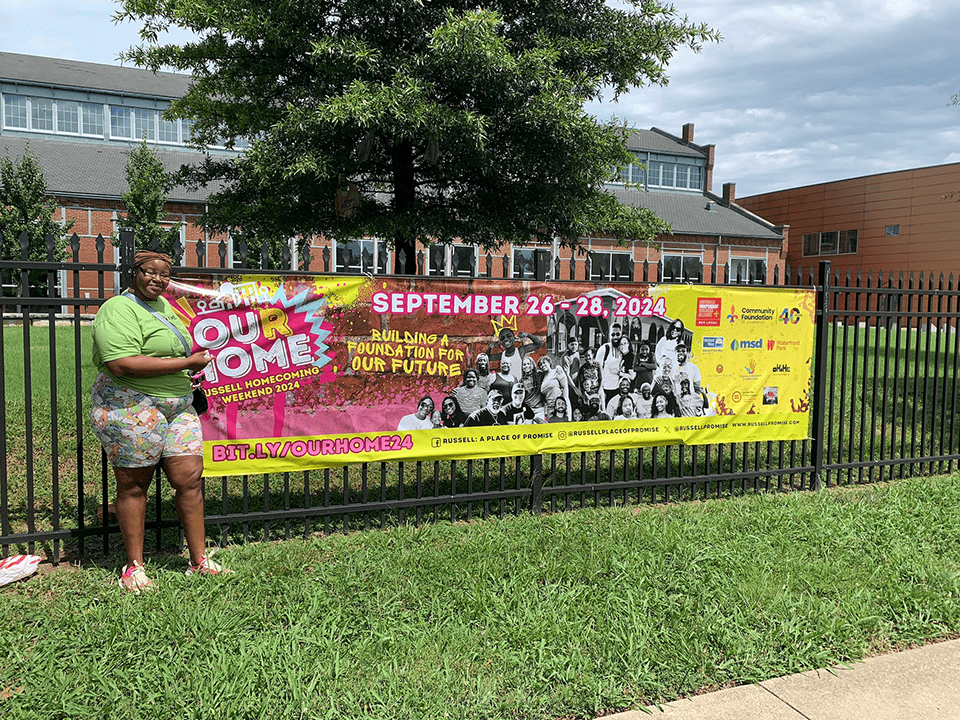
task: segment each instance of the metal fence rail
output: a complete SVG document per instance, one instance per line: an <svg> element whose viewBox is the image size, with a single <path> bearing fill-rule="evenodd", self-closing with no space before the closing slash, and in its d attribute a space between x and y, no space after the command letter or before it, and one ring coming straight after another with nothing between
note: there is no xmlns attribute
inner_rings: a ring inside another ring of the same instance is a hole
<svg viewBox="0 0 960 720"><path fill-rule="evenodd" d="M817 341L811 379L812 420L809 440L664 447L478 460L370 463L323 470L209 479L205 488L208 535L221 542L241 542L429 522L471 520L511 514L731 496L747 492L806 489L830 485L880 481L908 475L952 472L960 459L956 421L960 340L956 325L960 302L952 277L835 276L825 262L814 268L787 270L776 285L817 288ZM112 261L113 248L102 238L96 238L96 262L81 262L79 238L73 236L69 260L55 259L51 241L46 262L28 262L24 240L21 260L0 260L0 306L4 319L4 341L0 346L0 417L6 430L0 437L0 553L42 551L55 560L110 553L120 548L119 530L108 509L114 479L89 425L89 389L94 373L90 358L89 318L129 271L130 252L124 249L120 266ZM182 540L171 491L165 482L155 482L148 510L148 540L156 550L179 547ZM220 268L205 267L204 246L195 247L196 263L186 262L177 248L178 273L220 276L257 270L231 267L224 247L217 254ZM660 281L662 267L630 268L639 281ZM704 268L704 279L726 277L726 268ZM590 276L589 269L570 266L567 278ZM269 260L264 252L255 261L263 267Z"/></svg>

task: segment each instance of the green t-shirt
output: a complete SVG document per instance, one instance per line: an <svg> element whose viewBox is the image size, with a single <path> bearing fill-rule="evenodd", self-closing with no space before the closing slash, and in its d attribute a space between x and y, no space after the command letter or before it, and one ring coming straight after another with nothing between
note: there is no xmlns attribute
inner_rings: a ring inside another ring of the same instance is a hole
<svg viewBox="0 0 960 720"><path fill-rule="evenodd" d="M121 358L140 355L160 358L185 357L183 342L158 319L135 301L127 297L116 296L107 300L98 311L93 322L93 363L101 371L107 374L114 382L150 396L159 397L181 397L191 394L190 371L184 371L156 377L128 377L118 378L108 371L104 363ZM168 320L191 342L189 332L176 315L165 298L161 297L155 302L146 303Z"/></svg>

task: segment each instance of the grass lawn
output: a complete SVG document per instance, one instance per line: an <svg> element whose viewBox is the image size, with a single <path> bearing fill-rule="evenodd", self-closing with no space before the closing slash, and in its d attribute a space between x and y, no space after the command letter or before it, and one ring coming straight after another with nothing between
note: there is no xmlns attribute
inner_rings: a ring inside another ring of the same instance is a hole
<svg viewBox="0 0 960 720"><path fill-rule="evenodd" d="M227 548L216 558L238 571L228 578L184 578L185 559L157 556L147 566L160 589L139 597L123 595L115 585L116 566L53 571L0 590L0 715L11 718L410 718L581 718L862 657L960 633L960 475L803 493L768 494L638 508L620 507L471 523L429 525Z"/></svg>

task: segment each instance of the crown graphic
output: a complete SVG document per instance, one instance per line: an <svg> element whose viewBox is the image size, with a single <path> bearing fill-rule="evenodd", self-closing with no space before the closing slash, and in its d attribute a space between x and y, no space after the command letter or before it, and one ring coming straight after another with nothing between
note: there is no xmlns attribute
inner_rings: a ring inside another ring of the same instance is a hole
<svg viewBox="0 0 960 720"><path fill-rule="evenodd" d="M507 328L512 329L516 335L517 331L517 316L512 316L508 318L505 316L501 315L499 323L496 319L490 319L494 329L494 335L498 337L503 328Z"/></svg>

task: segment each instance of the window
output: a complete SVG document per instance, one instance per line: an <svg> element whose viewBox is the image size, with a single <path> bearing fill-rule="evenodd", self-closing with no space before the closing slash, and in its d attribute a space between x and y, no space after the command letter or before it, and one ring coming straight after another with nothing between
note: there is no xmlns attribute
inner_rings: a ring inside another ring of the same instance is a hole
<svg viewBox="0 0 960 720"><path fill-rule="evenodd" d="M699 159L655 154L636 151L637 162L628 165L618 173L612 173L610 182L615 183L631 182L649 188L675 188L687 190L703 190L704 167Z"/></svg>
<svg viewBox="0 0 960 720"><path fill-rule="evenodd" d="M110 107L111 121L110 136L113 138L124 138L129 139L131 136L131 121L129 109L122 107Z"/></svg>
<svg viewBox="0 0 960 720"><path fill-rule="evenodd" d="M387 251L384 246L373 239L363 239L335 245L336 265L336 271L346 273L384 273L389 271Z"/></svg>
<svg viewBox="0 0 960 720"><path fill-rule="evenodd" d="M537 279L544 280L550 277L553 254L552 249L545 248L515 247L513 251L512 272L511 277L517 279Z"/></svg>
<svg viewBox="0 0 960 720"><path fill-rule="evenodd" d="M731 258L729 265L729 275L726 282L733 284L766 284L766 258Z"/></svg>
<svg viewBox="0 0 960 720"><path fill-rule="evenodd" d="M138 140L146 139L149 140L156 140L156 112L151 110L134 109L132 112L133 118L133 139Z"/></svg>
<svg viewBox="0 0 960 720"><path fill-rule="evenodd" d="M85 103L79 103L79 109L82 126L81 133L85 135L93 135L102 137L104 133L103 110L103 106L99 104Z"/></svg>
<svg viewBox="0 0 960 720"><path fill-rule="evenodd" d="M79 116L77 103L65 101L57 101L57 132L62 133L79 134Z"/></svg>
<svg viewBox="0 0 960 720"><path fill-rule="evenodd" d="M158 133L158 138L160 142L179 143L179 121L175 120L171 121L165 119L161 117L159 120Z"/></svg>
<svg viewBox="0 0 960 720"><path fill-rule="evenodd" d="M446 247L442 245L432 244L427 247L427 263L426 274L431 275L446 275Z"/></svg>
<svg viewBox="0 0 960 720"><path fill-rule="evenodd" d="M858 230L846 230L844 231L832 231L803 234L803 256L810 256L840 254L851 254L857 252Z"/></svg>
<svg viewBox="0 0 960 720"><path fill-rule="evenodd" d="M4 95L4 127L28 129L27 99L26 96L8 95Z"/></svg>
<svg viewBox="0 0 960 720"><path fill-rule="evenodd" d="M474 245L454 244L450 245L442 244L431 244L426 249L426 266L425 271L426 275L469 277L476 276L477 260L477 249Z"/></svg>
<svg viewBox="0 0 960 720"><path fill-rule="evenodd" d="M451 264L453 275L461 277L470 277L476 275L477 261L478 252L476 247L471 245L453 245L451 249Z"/></svg>
<svg viewBox="0 0 960 720"><path fill-rule="evenodd" d="M536 279L536 266L535 249L531 248L514 248L513 252L512 273L512 277L518 279Z"/></svg>
<svg viewBox="0 0 960 720"><path fill-rule="evenodd" d="M623 252L590 251L588 257L590 264L590 281L602 281L619 280L628 281L632 280L632 254Z"/></svg>
<svg viewBox="0 0 960 720"><path fill-rule="evenodd" d="M680 255L664 254L662 258L663 269L662 282L697 282L702 282L702 255Z"/></svg>
<svg viewBox="0 0 960 720"><path fill-rule="evenodd" d="M900 236L900 224L895 225L887 225L885 232L886 236Z"/></svg>
<svg viewBox="0 0 960 720"><path fill-rule="evenodd" d="M54 114L53 101L48 99L38 98L31 98L31 129L54 132Z"/></svg>

